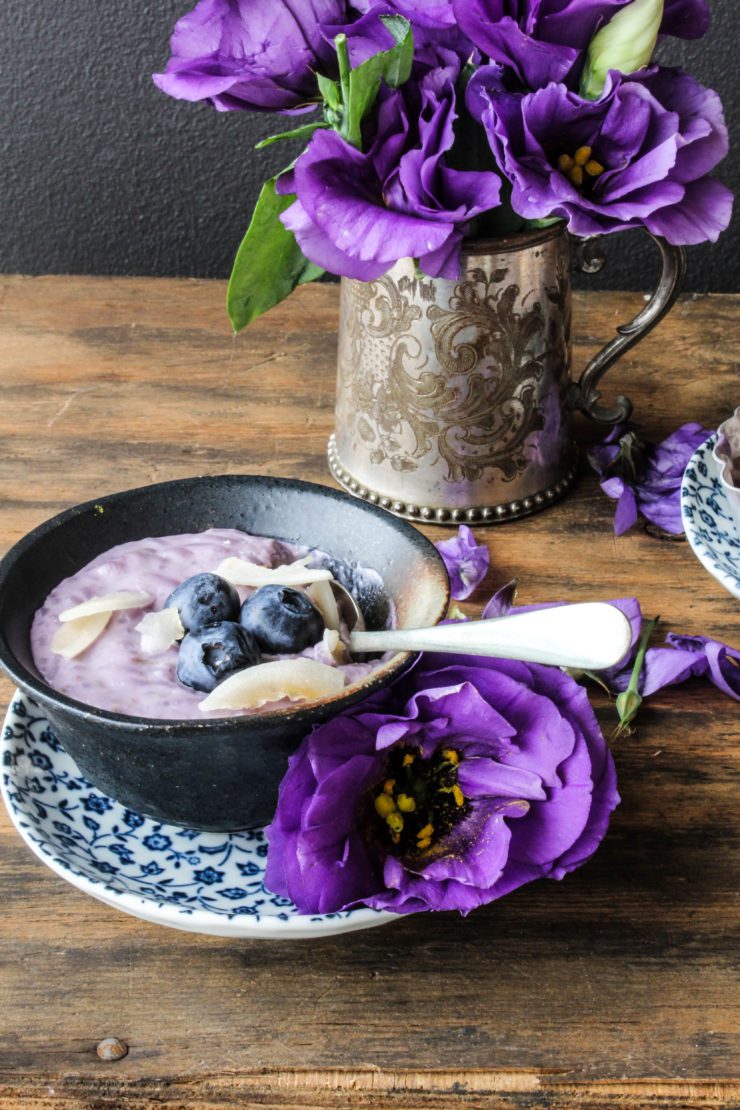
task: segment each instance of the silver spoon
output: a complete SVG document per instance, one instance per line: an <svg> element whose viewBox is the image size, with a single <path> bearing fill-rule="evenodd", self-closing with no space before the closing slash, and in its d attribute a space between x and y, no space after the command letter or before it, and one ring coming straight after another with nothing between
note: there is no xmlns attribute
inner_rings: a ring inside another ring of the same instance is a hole
<svg viewBox="0 0 740 1110"><path fill-rule="evenodd" d="M373 632L365 631L360 609L352 595L336 581L331 583L342 618L350 631L349 651L353 654L392 651L425 651L475 655L541 663L584 670L601 670L617 665L626 655L631 645L631 626L624 614L614 606L606 603L578 603L486 620L460 622L423 628L386 630Z"/></svg>

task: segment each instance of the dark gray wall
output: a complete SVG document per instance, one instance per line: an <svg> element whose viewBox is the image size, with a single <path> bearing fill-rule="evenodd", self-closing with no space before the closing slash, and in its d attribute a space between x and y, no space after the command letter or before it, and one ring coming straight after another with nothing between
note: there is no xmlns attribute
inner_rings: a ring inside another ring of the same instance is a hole
<svg viewBox="0 0 740 1110"><path fill-rule="evenodd" d="M149 75L166 64L168 36L176 19L194 5L186 0L107 2L103 0L0 0L0 102L4 106L0 123L0 268L3 272L226 276L262 180L284 164L287 151L277 148L257 153L251 148L259 138L281 128L281 118L244 113L218 113L205 106L172 101L154 88ZM736 80L740 19L739 0L713 0L713 29L701 43L667 43L662 58L681 64L721 93L736 146L721 173L730 186L738 181L740 91ZM740 255L736 222L720 243L691 250L689 288L696 291L735 291L740 289ZM637 236L615 236L608 242L609 272L591 281L594 286L643 289L653 268Z"/></svg>

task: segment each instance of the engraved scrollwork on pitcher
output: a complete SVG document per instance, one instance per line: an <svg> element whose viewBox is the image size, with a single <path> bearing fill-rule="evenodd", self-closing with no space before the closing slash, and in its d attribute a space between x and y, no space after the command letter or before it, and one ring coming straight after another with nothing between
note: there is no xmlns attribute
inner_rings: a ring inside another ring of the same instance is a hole
<svg viewBox="0 0 740 1110"><path fill-rule="evenodd" d="M555 327L537 298L530 304L517 283L507 281L506 267L489 272L473 268L465 281L456 284L445 305L435 303L435 283L405 276L396 283L387 275L371 283L351 282L340 359L342 386L346 394L343 412L368 451L372 466L388 462L395 471L415 470L423 459L425 465L442 460L448 481L475 480L493 467L509 482L527 466L524 450L530 435L543 427L544 417L538 400L545 360L559 368L567 365L563 329ZM555 287L546 291L551 302L567 301L567 288L558 277ZM422 312L431 338L425 349L417 330Z"/></svg>
<svg viewBox="0 0 740 1110"><path fill-rule="evenodd" d="M407 261L373 282L343 281L337 405L337 445L342 455L364 460L355 470L359 483L375 484L375 472L414 472L424 476L429 498L438 487L474 482L513 483L534 464L549 481L557 476L549 461L565 436L568 359L569 287L568 251L551 245L546 281L537 255L524 268L505 252L488 256L466 267L464 281L428 280Z"/></svg>
<svg viewBox="0 0 740 1110"><path fill-rule="evenodd" d="M489 467L498 469L505 480L511 480L528 465L523 450L528 437L545 425L538 403L538 385L544 373L543 360L547 346L547 323L539 300L528 307L518 284L506 283L507 269L500 269L488 274L478 268L470 271L469 280L457 286L447 309L436 305L428 310L436 357L445 372L458 377L458 402L440 414L443 418L438 445L439 454L445 459L451 480L477 480Z"/></svg>

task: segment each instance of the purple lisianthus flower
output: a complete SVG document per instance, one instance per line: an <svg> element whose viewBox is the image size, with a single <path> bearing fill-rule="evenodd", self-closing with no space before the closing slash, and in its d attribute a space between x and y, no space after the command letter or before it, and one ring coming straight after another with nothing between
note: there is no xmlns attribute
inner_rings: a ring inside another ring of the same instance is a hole
<svg viewBox="0 0 740 1110"><path fill-rule="evenodd" d="M716 240L731 220L732 192L709 175L728 150L728 139L719 96L680 70L654 67L625 79L612 71L602 98L588 102L562 84L553 84L529 94L506 92L499 66L482 67L468 85L468 110L482 121L498 163L512 184L512 206L525 218L562 217L574 234L589 237L643 226L676 246Z"/></svg>
<svg viewBox="0 0 740 1110"><path fill-rule="evenodd" d="M470 58L480 59L473 45L456 24L450 0L426 5L414 0L367 0L363 4L355 3L354 7L363 12L360 18L343 25L326 25L322 31L331 42L340 31L347 36L351 64L354 68L371 56L392 46L395 41L381 21L380 16L402 16L411 22L414 45L414 70L418 79L424 70L438 66L461 65Z"/></svg>
<svg viewBox="0 0 740 1110"><path fill-rule="evenodd" d="M481 658L426 656L398 684L313 731L293 757L281 786L275 817L266 831L269 844L266 878L268 888L291 899L304 914L330 912L361 904L400 913L456 909L464 914L539 877L560 879L591 857L605 834L611 813L619 801L614 765L584 690L557 668Z"/></svg>
<svg viewBox="0 0 740 1110"><path fill-rule="evenodd" d="M456 278L459 274L459 247L471 218L499 204L501 179L493 172L454 170L444 159L454 142L456 66L431 70L418 83L412 80L397 90L383 89L379 97L372 133L366 137L366 154L353 147L332 130L317 131L292 171L278 180L278 193L297 193L297 201L280 217L287 228L293 231L305 256L321 268L340 275L367 281L379 277L401 258L414 257L427 275Z"/></svg>
<svg viewBox="0 0 740 1110"><path fill-rule="evenodd" d="M444 562L450 578L451 588L451 595L454 600L465 600L472 594L484 578L489 568L490 558L486 544L477 544L471 529L461 524L457 536L439 542L435 545Z"/></svg>
<svg viewBox="0 0 740 1110"><path fill-rule="evenodd" d="M511 69L524 86L533 91L553 82L565 82L572 88L577 87L590 39L630 0L453 0L454 11L461 29L483 53L493 61ZM693 39L705 33L709 22L709 9L706 0L666 0L661 32Z"/></svg>
<svg viewBox="0 0 740 1110"><path fill-rule="evenodd" d="M332 74L336 71L336 53L321 31L322 23L341 23L347 16L346 0L201 0L194 9L179 20L171 37L171 55L164 73L154 75L155 84L170 96L190 101L208 100L219 111L246 109L289 112L302 108L308 101L318 99L316 71Z"/></svg>
<svg viewBox="0 0 740 1110"><path fill-rule="evenodd" d="M456 26L457 22L452 0L352 0L352 6L357 10L364 13L381 9L391 11L407 19L415 26L439 30L450 29Z"/></svg>
<svg viewBox="0 0 740 1110"><path fill-rule="evenodd" d="M614 527L617 535L621 535L636 523L638 514L670 534L679 535L684 531L681 514L680 491L683 474L690 459L697 447L708 438L709 431L697 423L687 423L678 429L658 446L642 442L622 424L613 428L603 443L591 449L588 456L589 462L601 479L601 489L611 498L617 500Z"/></svg>

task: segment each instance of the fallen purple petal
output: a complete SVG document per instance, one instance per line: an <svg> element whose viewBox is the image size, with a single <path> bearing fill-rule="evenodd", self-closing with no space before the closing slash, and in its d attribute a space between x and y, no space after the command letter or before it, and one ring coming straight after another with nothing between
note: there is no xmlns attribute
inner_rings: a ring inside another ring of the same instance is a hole
<svg viewBox="0 0 740 1110"><path fill-rule="evenodd" d="M483 544L477 544L470 528L461 524L457 536L440 542L435 545L445 564L450 578L452 598L456 600L465 600L470 596L485 577L489 567L490 558L487 546Z"/></svg>
<svg viewBox="0 0 740 1110"><path fill-rule="evenodd" d="M710 432L699 423L686 423L659 445L641 442L634 433L623 425L613 429L603 442L588 453L589 462L601 479L600 485L604 493L617 502L614 524L615 533L620 536L637 522L639 515L670 534L679 535L684 531L681 515L680 492L683 474L696 448L709 437Z"/></svg>

